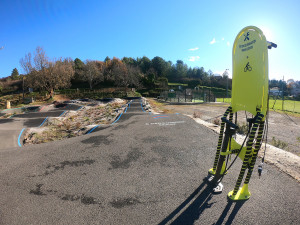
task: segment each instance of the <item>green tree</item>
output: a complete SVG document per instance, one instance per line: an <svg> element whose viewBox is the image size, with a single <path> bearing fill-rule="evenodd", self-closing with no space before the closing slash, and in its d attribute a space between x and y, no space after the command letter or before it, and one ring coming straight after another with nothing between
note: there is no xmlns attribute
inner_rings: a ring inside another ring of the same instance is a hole
<svg viewBox="0 0 300 225"><path fill-rule="evenodd" d="M186 77L187 76L188 68L186 64L183 64L185 63L181 60L177 60L175 67L176 67L176 78L181 79Z"/></svg>
<svg viewBox="0 0 300 225"><path fill-rule="evenodd" d="M77 57L74 61L74 70L75 68L74 80L75 82L79 82L83 80L83 75L84 67L85 65L83 61L78 58Z"/></svg>
<svg viewBox="0 0 300 225"><path fill-rule="evenodd" d="M20 76L18 71L17 68L14 68L11 74L12 81L13 80L18 80Z"/></svg>
<svg viewBox="0 0 300 225"><path fill-rule="evenodd" d="M122 60L123 63L129 66L135 66L133 67L137 66L137 62L134 58L130 57L123 57Z"/></svg>
<svg viewBox="0 0 300 225"><path fill-rule="evenodd" d="M152 59L152 66L155 70L157 74L157 76L161 77L165 77L166 76L167 68L167 64L165 60L162 58L157 56Z"/></svg>
<svg viewBox="0 0 300 225"><path fill-rule="evenodd" d="M168 79L164 77L159 77L155 82L156 85L158 90L163 91L168 89Z"/></svg>
<svg viewBox="0 0 300 225"><path fill-rule="evenodd" d="M152 63L150 59L147 57L145 56L144 55L140 61L139 68L140 66L141 71L145 74L149 71L152 65Z"/></svg>
<svg viewBox="0 0 300 225"><path fill-rule="evenodd" d="M107 56L104 61L105 63L111 61L111 59Z"/></svg>

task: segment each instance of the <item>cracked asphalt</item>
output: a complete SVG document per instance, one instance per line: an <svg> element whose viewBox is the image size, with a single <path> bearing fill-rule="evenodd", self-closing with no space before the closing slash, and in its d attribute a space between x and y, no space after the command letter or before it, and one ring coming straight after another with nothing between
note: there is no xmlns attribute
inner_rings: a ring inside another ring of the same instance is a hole
<svg viewBox="0 0 300 225"><path fill-rule="evenodd" d="M256 166L249 185L251 198L244 202L232 202L227 200L227 193L233 189L241 166L240 159L235 163L222 182L225 188L222 194L212 195L211 190L203 180L207 175L207 171L212 167L218 138L217 134L188 117L179 114L157 115L142 111L140 99L135 99L114 125L100 125L90 134L61 141L19 148L3 148L0 152L0 224L273 224L300 224L300 184L271 165L266 165L268 171L259 179Z"/></svg>

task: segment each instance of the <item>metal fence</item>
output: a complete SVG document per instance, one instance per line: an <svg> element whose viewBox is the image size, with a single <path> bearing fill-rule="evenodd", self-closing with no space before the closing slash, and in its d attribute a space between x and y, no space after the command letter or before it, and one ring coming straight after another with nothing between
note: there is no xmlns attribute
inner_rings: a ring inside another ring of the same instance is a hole
<svg viewBox="0 0 300 225"><path fill-rule="evenodd" d="M221 98L225 99L227 97L231 98L231 95L229 91L227 93L226 89L217 88L203 87L198 87L194 89L188 89L173 91L175 90L164 91L160 93L159 99L161 99L168 102L179 102L177 103L186 102L216 102L216 98Z"/></svg>

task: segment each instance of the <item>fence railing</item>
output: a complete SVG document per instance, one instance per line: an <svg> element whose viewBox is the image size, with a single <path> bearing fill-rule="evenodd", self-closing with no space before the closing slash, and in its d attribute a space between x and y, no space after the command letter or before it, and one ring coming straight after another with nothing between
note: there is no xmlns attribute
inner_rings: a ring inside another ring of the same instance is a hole
<svg viewBox="0 0 300 225"><path fill-rule="evenodd" d="M214 102L219 98L223 98L224 102L227 96L231 97L231 93L226 91L225 89L217 88L204 87L200 87L196 89L188 89L177 91L169 90L171 91L165 91L161 92L159 98L166 101L171 102Z"/></svg>

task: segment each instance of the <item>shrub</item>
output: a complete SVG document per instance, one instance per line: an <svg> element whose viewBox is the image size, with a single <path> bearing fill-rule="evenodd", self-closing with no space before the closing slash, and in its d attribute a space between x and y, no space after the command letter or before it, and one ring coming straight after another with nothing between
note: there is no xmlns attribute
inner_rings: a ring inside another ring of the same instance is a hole
<svg viewBox="0 0 300 225"><path fill-rule="evenodd" d="M276 137L272 137L272 139L271 144L276 147L282 149L286 149L288 145L286 142L280 140L275 138Z"/></svg>
<svg viewBox="0 0 300 225"><path fill-rule="evenodd" d="M218 125L219 127L220 123L220 119L216 118L213 120L213 124Z"/></svg>
<svg viewBox="0 0 300 225"><path fill-rule="evenodd" d="M200 111L194 111L193 116L195 118L201 118L202 114Z"/></svg>

